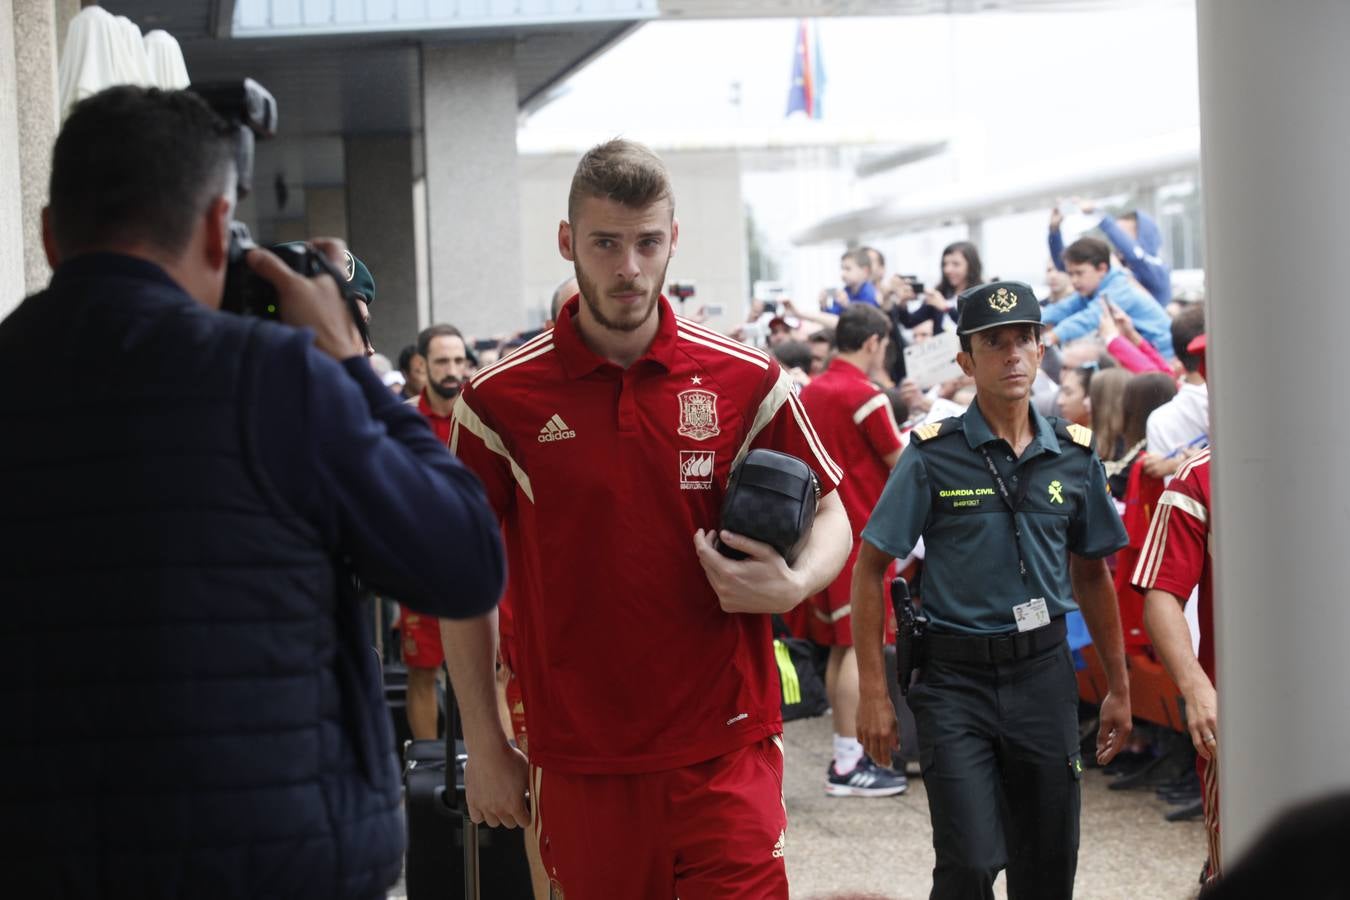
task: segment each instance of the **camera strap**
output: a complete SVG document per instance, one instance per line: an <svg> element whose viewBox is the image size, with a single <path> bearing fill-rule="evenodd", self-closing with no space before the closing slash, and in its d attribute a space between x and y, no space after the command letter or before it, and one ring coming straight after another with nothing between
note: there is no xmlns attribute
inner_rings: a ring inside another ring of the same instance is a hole
<svg viewBox="0 0 1350 900"><path fill-rule="evenodd" d="M996 466L986 444L978 447L998 493L1010 512L1014 531L1014 538L1018 553L1019 571L1024 583L1028 583L1029 573L1021 543L1021 528L1017 514L1027 495L1032 479L1032 473L1039 460L1039 456L1033 458L1024 465L1019 484L1015 494L1009 491L1006 481Z"/></svg>

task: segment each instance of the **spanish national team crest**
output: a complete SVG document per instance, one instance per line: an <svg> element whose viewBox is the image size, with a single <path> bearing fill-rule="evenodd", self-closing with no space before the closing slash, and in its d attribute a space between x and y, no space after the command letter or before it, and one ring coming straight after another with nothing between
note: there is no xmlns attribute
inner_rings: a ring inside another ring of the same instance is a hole
<svg viewBox="0 0 1350 900"><path fill-rule="evenodd" d="M680 416L678 433L697 441L707 440L720 434L716 405L717 395L709 391L696 389L681 392L678 396L680 403Z"/></svg>

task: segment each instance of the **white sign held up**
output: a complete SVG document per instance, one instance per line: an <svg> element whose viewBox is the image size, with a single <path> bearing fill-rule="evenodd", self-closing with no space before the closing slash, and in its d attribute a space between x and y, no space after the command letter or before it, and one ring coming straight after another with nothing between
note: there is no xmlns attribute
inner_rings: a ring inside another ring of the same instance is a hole
<svg viewBox="0 0 1350 900"><path fill-rule="evenodd" d="M913 379L921 389L925 390L937 384L960 377L963 373L956 361L956 356L960 349L959 338L954 332L942 332L921 343L912 344L904 349L904 354L907 377Z"/></svg>

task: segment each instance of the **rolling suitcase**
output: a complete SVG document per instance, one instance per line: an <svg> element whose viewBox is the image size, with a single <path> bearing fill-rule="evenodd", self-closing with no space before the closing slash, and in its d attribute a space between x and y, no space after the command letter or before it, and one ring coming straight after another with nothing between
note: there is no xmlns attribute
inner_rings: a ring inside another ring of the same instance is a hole
<svg viewBox="0 0 1350 900"><path fill-rule="evenodd" d="M407 900L533 900L529 866L524 848L524 830L474 825L470 819L464 795L464 765L466 758L463 742L455 740L458 716L453 696L447 691L448 724L446 741L409 741L403 753L408 848L405 861L405 885Z"/></svg>

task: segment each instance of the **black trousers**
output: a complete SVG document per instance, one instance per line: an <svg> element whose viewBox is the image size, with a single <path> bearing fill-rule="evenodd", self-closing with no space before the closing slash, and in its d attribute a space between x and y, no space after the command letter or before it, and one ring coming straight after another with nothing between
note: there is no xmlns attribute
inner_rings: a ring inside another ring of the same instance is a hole
<svg viewBox="0 0 1350 900"><path fill-rule="evenodd" d="M1006 866L1009 900L1069 900L1072 896L1079 841L1081 759L1078 746L1076 677L1067 644L1062 643L1034 656L1009 662L980 664L927 660L908 698L917 723L924 782L928 797L936 854L931 900L992 900L996 874Z"/></svg>

